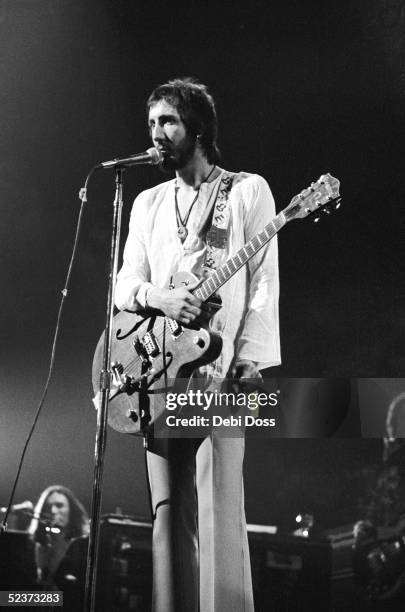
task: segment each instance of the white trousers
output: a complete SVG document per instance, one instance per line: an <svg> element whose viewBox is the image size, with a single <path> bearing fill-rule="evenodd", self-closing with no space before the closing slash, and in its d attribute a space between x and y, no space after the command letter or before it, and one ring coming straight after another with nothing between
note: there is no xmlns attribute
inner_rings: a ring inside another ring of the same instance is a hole
<svg viewBox="0 0 405 612"><path fill-rule="evenodd" d="M243 475L244 438L224 438L213 432L204 439L153 439L147 452L147 460L152 508L154 518L153 539L153 612L253 612L253 596L244 506Z"/></svg>

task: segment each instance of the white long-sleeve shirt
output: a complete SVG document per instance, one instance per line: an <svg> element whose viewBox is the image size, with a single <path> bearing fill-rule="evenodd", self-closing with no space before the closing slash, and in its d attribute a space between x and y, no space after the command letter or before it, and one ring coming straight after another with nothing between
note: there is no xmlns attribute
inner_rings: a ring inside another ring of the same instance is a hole
<svg viewBox="0 0 405 612"><path fill-rule="evenodd" d="M118 276L115 291L115 302L119 309L136 310L145 306L145 293L150 286L168 287L171 276L178 271L187 271L199 276L204 263L206 244L199 234L208 208L216 197L223 174L222 172L213 182L201 184L198 199L194 205L187 224L188 235L183 244L178 236L175 208L175 180L168 181L139 194L133 205L128 236L125 247L123 264ZM279 288L277 238L276 237L218 290L222 300L222 308L215 314L210 324L213 330L222 336L223 348L220 357L207 368L208 372L217 377L225 377L234 358L247 359L257 362L260 370L281 363L278 312ZM228 200L230 215L228 238L220 263L221 265L247 242L263 229L275 216L274 200L267 182L260 175L241 173L235 174Z"/></svg>

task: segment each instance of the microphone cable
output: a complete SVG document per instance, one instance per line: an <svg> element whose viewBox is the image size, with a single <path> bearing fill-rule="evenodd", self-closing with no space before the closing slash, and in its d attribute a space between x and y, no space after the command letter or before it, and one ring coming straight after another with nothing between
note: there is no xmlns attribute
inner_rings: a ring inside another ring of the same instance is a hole
<svg viewBox="0 0 405 612"><path fill-rule="evenodd" d="M91 169L86 178L84 186L79 190L79 196L81 203L76 228L72 251L64 286L61 292L62 296L60 302L52 345L51 354L47 377L39 403L25 442L23 448L18 466L16 475L11 492L4 517L0 526L0 536L7 531L7 520L12 504L24 461L26 453L48 392L51 379L53 373L57 342L60 329L60 323L64 304L67 297L72 272L77 250L82 222L84 208L87 201L87 187L89 180L93 173L99 166L97 165Z"/></svg>

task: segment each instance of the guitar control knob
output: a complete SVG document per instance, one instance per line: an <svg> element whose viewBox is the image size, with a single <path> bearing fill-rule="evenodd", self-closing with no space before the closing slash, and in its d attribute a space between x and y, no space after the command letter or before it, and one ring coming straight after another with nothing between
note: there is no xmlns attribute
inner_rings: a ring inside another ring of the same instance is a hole
<svg viewBox="0 0 405 612"><path fill-rule="evenodd" d="M205 347L205 343L204 339L198 336L195 336L193 339L194 344L198 346L199 348L203 348Z"/></svg>
<svg viewBox="0 0 405 612"><path fill-rule="evenodd" d="M126 416L135 423L138 421L138 416L135 410L131 409L128 409L126 413Z"/></svg>

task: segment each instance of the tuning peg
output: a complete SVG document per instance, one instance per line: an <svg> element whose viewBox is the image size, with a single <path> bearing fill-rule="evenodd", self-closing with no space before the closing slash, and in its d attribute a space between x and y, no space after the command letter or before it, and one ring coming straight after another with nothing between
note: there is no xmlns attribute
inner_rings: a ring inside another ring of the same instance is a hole
<svg viewBox="0 0 405 612"><path fill-rule="evenodd" d="M313 214L312 219L314 223L318 223L320 221L321 217L320 213L316 213L318 214Z"/></svg>
<svg viewBox="0 0 405 612"><path fill-rule="evenodd" d="M331 211L328 205L323 208L323 212L328 215L332 212Z"/></svg>
<svg viewBox="0 0 405 612"><path fill-rule="evenodd" d="M341 198L337 198L332 204L332 206L334 210L338 210L340 208L341 204Z"/></svg>

